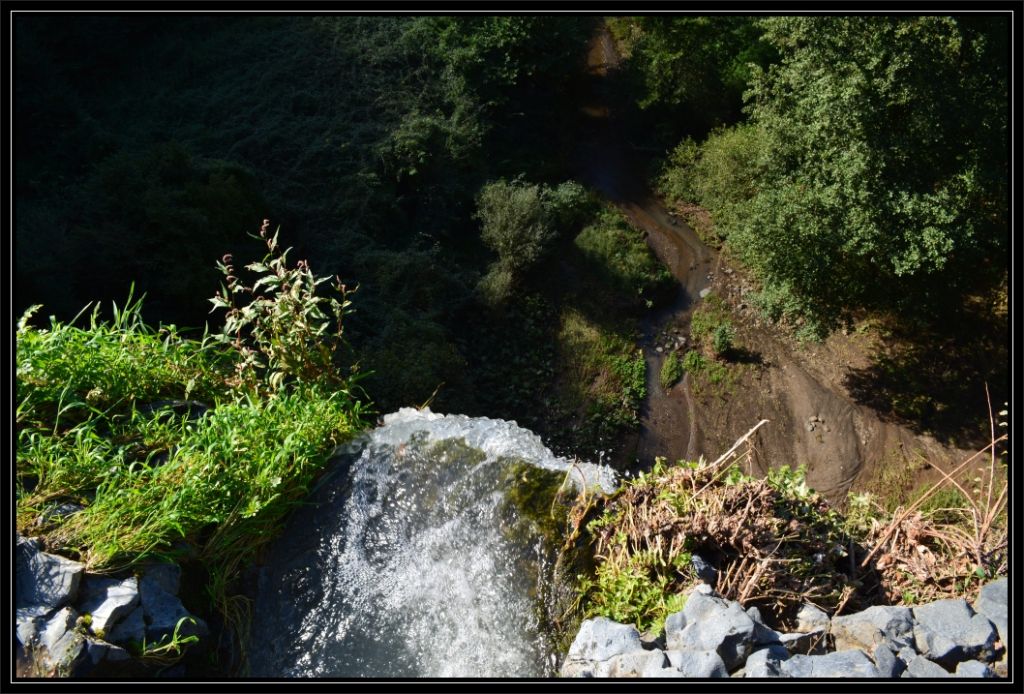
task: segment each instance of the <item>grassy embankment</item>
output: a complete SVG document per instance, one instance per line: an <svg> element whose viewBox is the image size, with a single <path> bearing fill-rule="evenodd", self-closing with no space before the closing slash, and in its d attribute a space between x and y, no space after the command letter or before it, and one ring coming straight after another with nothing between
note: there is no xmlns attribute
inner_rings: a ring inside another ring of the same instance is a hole
<svg viewBox="0 0 1024 694"><path fill-rule="evenodd" d="M349 302L313 296L318 281L304 264L287 269L274 239L266 239L270 252L257 269L255 300L235 307L232 299L249 291L232 275L224 294L231 333L185 339L174 326L149 327L141 320L141 299L113 309L113 320L101 320L98 304L86 319L34 328L27 313L17 331L17 525L21 532L43 538L46 549L84 562L90 572L112 573L131 569L148 560L161 558L179 562L205 582L203 595L183 595L188 608L202 615L218 614L242 636L249 621L247 600L233 594L240 573L280 528L282 520L321 471L333 447L365 427L364 406L353 391L354 379L333 365L333 351L340 339L340 320ZM84 507L61 520L49 517L54 505L69 502ZM138 654L167 653L162 644L139 645ZM221 267L231 276L230 260Z"/></svg>

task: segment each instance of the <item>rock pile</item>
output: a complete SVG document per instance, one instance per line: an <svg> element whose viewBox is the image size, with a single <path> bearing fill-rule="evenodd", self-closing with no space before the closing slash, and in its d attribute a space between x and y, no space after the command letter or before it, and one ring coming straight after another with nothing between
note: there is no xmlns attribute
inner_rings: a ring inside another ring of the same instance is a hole
<svg viewBox="0 0 1024 694"><path fill-rule="evenodd" d="M39 541L18 535L16 554L16 630L19 654L32 674L78 677L131 674L134 662L125 646L158 645L170 641L178 622L185 618L178 632L179 637L196 635L201 638L209 634L207 624L187 611L179 599L180 568L173 564L155 564L147 568L138 579L135 575L117 578L85 573L83 564L41 551Z"/></svg>
<svg viewBox="0 0 1024 694"><path fill-rule="evenodd" d="M855 614L831 618L813 605L805 605L796 616L797 631L783 634L765 625L756 607L745 611L738 602L724 599L705 584L698 585L690 594L683 610L667 617L663 633L654 638L642 638L635 628L601 617L584 620L561 668L562 677L716 678L723 677L774 678L986 678L1007 675L1007 579L1003 578L984 586L973 607L964 600L942 600L913 608L876 606Z"/></svg>

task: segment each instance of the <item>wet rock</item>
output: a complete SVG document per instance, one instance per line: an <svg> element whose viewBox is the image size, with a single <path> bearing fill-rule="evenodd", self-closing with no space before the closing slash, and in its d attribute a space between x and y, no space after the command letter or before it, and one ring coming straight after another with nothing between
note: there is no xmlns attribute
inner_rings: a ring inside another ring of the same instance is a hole
<svg viewBox="0 0 1024 694"><path fill-rule="evenodd" d="M914 647L913 620L911 609L902 607L874 606L861 612L845 616L832 617L830 630L835 640L835 648L840 651L857 648L870 652L879 644L884 643L892 650L896 651L905 646Z"/></svg>
<svg viewBox="0 0 1024 694"><path fill-rule="evenodd" d="M633 626L620 624L603 617L597 617L583 622L570 648L565 662L562 667L562 676L569 677L587 676L584 672L590 672L592 676L606 676L597 672L606 669L597 667L598 663L611 660L615 656L636 652L650 653L643 649L639 633Z"/></svg>
<svg viewBox="0 0 1024 694"><path fill-rule="evenodd" d="M782 676L781 663L790 657L789 651L784 647L778 644L774 644L755 650L747 657L744 667L744 677L749 678L759 678L778 677Z"/></svg>
<svg viewBox="0 0 1024 694"><path fill-rule="evenodd" d="M858 649L851 649L820 655L796 655L780 663L780 670L784 677L801 678L877 678L879 674L876 667L864 652Z"/></svg>
<svg viewBox="0 0 1024 694"><path fill-rule="evenodd" d="M989 666L981 662L974 660L969 660L958 664L954 675L959 678L994 678L995 674Z"/></svg>
<svg viewBox="0 0 1024 694"><path fill-rule="evenodd" d="M830 624L830 618L826 613L817 607L809 603L803 605L797 613L796 618L797 622L795 631L804 633L822 630L828 631Z"/></svg>
<svg viewBox="0 0 1024 694"><path fill-rule="evenodd" d="M918 651L924 656L949 668L954 667L957 662L978 657L988 660L994 659L995 629L986 617L975 613L964 599L946 599L913 608L914 617L917 622L914 632Z"/></svg>
<svg viewBox="0 0 1024 694"><path fill-rule="evenodd" d="M1008 646L1007 639L1008 635L1007 628L1008 611L1007 590L1007 578L1003 577L982 587L973 607L978 613L984 615L996 627L1000 640L1004 646Z"/></svg>
<svg viewBox="0 0 1024 694"><path fill-rule="evenodd" d="M729 676L728 669L719 654L712 650L667 650L665 654L672 667L678 672L677 676L689 678L725 678Z"/></svg>
<svg viewBox="0 0 1024 694"><path fill-rule="evenodd" d="M19 537L16 549L16 560L17 568L16 585L17 607L40 610L40 615L73 601L77 596L79 585L84 569L84 565L59 556L40 551L38 542Z"/></svg>
<svg viewBox="0 0 1024 694"><path fill-rule="evenodd" d="M705 583L692 591L683 610L686 624L682 630L669 632L666 624L667 644L670 650L712 650L717 652L729 670L740 667L752 649L755 624L738 603L724 600L713 593Z"/></svg>
<svg viewBox="0 0 1024 694"><path fill-rule="evenodd" d="M102 638L118 622L134 610L138 605L140 600L137 580L134 576L119 580L92 575L86 575L81 585L81 596L77 607L81 613L91 615L90 630Z"/></svg>
<svg viewBox="0 0 1024 694"><path fill-rule="evenodd" d="M900 676L903 678L947 678L951 677L950 673L942 667L922 655L918 655L910 661L905 672Z"/></svg>

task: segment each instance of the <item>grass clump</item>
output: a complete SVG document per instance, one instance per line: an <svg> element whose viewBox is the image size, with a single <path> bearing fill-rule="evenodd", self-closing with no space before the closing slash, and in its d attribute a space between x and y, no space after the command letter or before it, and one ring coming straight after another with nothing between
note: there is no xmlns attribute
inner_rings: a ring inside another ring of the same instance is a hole
<svg viewBox="0 0 1024 694"><path fill-rule="evenodd" d="M651 305L671 289L673 281L669 272L651 252L640 232L630 226L623 216L612 209L605 208L599 213L593 223L584 228L575 239L575 245L608 283L624 295L635 297Z"/></svg>
<svg viewBox="0 0 1024 694"><path fill-rule="evenodd" d="M671 352L664 360L659 375L660 383L663 389L667 390L684 377L685 371L683 363L675 352Z"/></svg>
<svg viewBox="0 0 1024 694"><path fill-rule="evenodd" d="M222 612L228 624L244 630L246 603L230 593L240 570L278 530L286 513L302 498L335 447L364 427L364 408L355 395L355 378L338 368L332 359L341 339L341 317L348 304L341 286L341 298L316 296L316 288L327 280L314 277L303 260L290 269L265 221L261 234L269 251L263 262L247 266L260 277L248 288L236 278L227 258L220 266L228 282L214 303L229 310L224 333L191 339L170 325L152 329L141 320L141 299L113 309L113 321L102 321L96 308L84 328L52 320L46 329L31 326L31 311L22 318L17 330L17 520L19 529L41 534L48 549L81 559L90 571L114 572L153 558L198 562L207 577L208 609ZM57 522L48 519L48 508L59 501L74 501L85 508Z"/></svg>
<svg viewBox="0 0 1024 694"><path fill-rule="evenodd" d="M576 309L565 309L561 316L561 325L558 335L559 359L563 369L563 398L570 409L578 411L586 417L585 426L593 429L597 439L610 439L623 429L636 426L639 421L639 409L646 395L646 364L642 355L629 339L593 321Z"/></svg>

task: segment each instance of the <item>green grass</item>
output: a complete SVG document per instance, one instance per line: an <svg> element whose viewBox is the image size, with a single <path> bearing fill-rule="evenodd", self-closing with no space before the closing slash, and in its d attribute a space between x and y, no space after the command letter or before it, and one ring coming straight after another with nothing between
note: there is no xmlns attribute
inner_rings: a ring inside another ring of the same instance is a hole
<svg viewBox="0 0 1024 694"><path fill-rule="evenodd" d="M301 500L335 447L365 426L362 406L345 386L330 388L298 380L282 383L267 371L276 389L244 387L232 373L240 354L230 345L182 337L173 326L153 330L141 321L141 302L130 302L107 322L94 310L84 328L51 320L47 328L34 328L26 315L17 332L17 453L15 462L18 528L42 537L50 550L82 560L89 571L114 572L153 558L198 561L207 579L208 606L238 626L240 599L232 595L234 581L261 546L274 537L290 509ZM79 502L85 509L61 521L39 521L51 504L63 501ZM158 400L199 400L207 408L202 414L149 407Z"/></svg>
<svg viewBox="0 0 1024 694"><path fill-rule="evenodd" d="M646 363L632 341L592 320L575 309L568 308L562 311L560 329L558 335L559 359L563 372L562 396L570 409L585 409L590 425L599 435L612 436L622 429L637 425L639 408L646 395Z"/></svg>
<svg viewBox="0 0 1024 694"><path fill-rule="evenodd" d="M629 225L619 212L606 208L600 212L594 222L582 230L575 240L575 245L613 287L626 296L636 297L645 301L654 301L672 285L671 275L652 253L640 233Z"/></svg>

